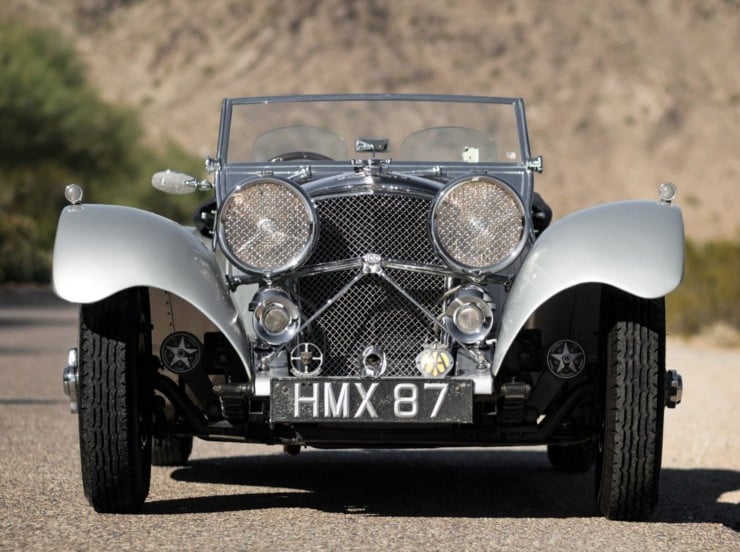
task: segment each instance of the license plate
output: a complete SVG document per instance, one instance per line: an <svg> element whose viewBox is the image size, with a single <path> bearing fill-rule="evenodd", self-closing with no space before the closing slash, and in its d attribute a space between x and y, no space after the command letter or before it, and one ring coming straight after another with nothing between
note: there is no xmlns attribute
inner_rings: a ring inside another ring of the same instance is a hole
<svg viewBox="0 0 740 552"><path fill-rule="evenodd" d="M373 380L365 379L350 380L338 378L294 379L272 379L270 416L271 422L339 422L364 423L368 422L439 423L472 423L473 386L470 380L432 380L416 379L412 380L390 379Z"/></svg>

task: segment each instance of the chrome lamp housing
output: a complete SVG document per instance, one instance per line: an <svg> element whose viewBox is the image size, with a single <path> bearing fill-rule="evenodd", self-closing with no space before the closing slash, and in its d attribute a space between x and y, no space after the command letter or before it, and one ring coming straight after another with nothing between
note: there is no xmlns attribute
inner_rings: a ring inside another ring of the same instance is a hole
<svg viewBox="0 0 740 552"><path fill-rule="evenodd" d="M252 323L256 336L270 345L281 345L290 341L297 334L301 318L299 308L286 292L279 288L267 287L259 290L255 295L250 306L254 313Z"/></svg>
<svg viewBox="0 0 740 552"><path fill-rule="evenodd" d="M524 248L526 240L525 212L521 199L506 183L493 177L476 175L463 177L452 182L438 193L432 210L431 227L433 241L441 257L454 269L470 273L491 273L499 271L509 265Z"/></svg>
<svg viewBox="0 0 740 552"><path fill-rule="evenodd" d="M317 235L318 226L317 218L312 202L301 188L287 179L272 177L258 177L240 184L225 199L219 211L218 237L226 256L240 269L267 277L296 268L310 255Z"/></svg>
<svg viewBox="0 0 740 552"><path fill-rule="evenodd" d="M495 306L493 301L483 288L473 285L466 285L457 291L447 305L443 319L444 326L453 338L460 343L475 344L484 340L493 327L494 319L493 311Z"/></svg>

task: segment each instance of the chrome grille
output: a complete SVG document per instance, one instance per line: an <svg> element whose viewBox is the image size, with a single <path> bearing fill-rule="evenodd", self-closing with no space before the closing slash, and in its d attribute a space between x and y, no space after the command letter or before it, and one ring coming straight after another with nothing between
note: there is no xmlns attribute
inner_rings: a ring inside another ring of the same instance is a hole
<svg viewBox="0 0 740 552"><path fill-rule="evenodd" d="M429 236L430 213L432 198L398 194L366 194L342 196L316 200L316 209L319 221L319 242L306 265L310 265L360 257L368 253L376 253L384 257L427 264L443 264L434 249Z"/></svg>
<svg viewBox="0 0 740 552"><path fill-rule="evenodd" d="M324 363L323 376L361 376L363 350L372 345L385 352L388 364L386 376L418 376L415 366L415 358L425 344L435 339L435 329L432 322L385 280L376 275L369 275L362 279L317 319L306 332L305 339L318 345L324 353ZM443 291L444 281L442 277L410 272L388 270L389 276L418 301L433 312ZM334 272L300 280L300 290L306 311L312 312L324 303L354 276L355 272Z"/></svg>
<svg viewBox="0 0 740 552"><path fill-rule="evenodd" d="M363 351L373 345L385 352L388 366L386 376L418 376L414 360L424 344L435 339L435 325L385 280L377 275L367 275L322 314L307 330L305 339L316 343L325 354L324 376L361 376ZM358 258L369 253L414 263L442 265L443 261L436 254L429 236L430 215L432 198L398 194L376 193L332 197L315 201L319 224L319 242L306 265ZM324 304L355 276L354 270L326 273L299 279L298 290L305 312L309 315ZM435 305L443 293L445 281L443 277L397 270L387 270L388 275L418 301L434 314L440 309Z"/></svg>

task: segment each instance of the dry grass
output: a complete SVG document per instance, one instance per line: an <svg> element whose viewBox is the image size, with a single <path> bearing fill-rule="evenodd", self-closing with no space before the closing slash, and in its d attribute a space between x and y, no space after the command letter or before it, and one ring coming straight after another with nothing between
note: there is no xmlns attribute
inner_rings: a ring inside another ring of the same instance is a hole
<svg viewBox="0 0 740 552"><path fill-rule="evenodd" d="M668 297L667 306L669 331L676 333L700 335L716 344L723 344L730 346L737 343L738 338L737 333L740 329L740 286L737 279L740 274L740 242L712 242L700 245L689 242L686 249L686 268L684 280L680 288Z"/></svg>

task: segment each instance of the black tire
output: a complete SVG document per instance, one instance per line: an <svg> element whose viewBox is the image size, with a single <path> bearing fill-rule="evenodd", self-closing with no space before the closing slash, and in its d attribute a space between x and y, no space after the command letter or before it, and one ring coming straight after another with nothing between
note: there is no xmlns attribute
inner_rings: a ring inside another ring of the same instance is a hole
<svg viewBox="0 0 740 552"><path fill-rule="evenodd" d="M181 466L187 464L193 445L193 436L166 436L164 437L154 437L152 445L152 456L151 461L153 466Z"/></svg>
<svg viewBox="0 0 740 552"><path fill-rule="evenodd" d="M80 313L80 344L78 374L79 388L79 427L82 479L85 496L97 512L128 513L139 511L149 491L151 466L151 425L153 392L150 373L151 341L147 294L139 290L128 290L96 303L82 306Z"/></svg>
<svg viewBox="0 0 740 552"><path fill-rule="evenodd" d="M604 378L605 404L602 415L603 427L598 446L596 477L596 498L601 512L608 518L618 520L645 520L657 507L661 465L664 403L665 351L665 322L664 299L645 300L608 288L602 296L602 355L606 373Z"/></svg>
<svg viewBox="0 0 740 552"><path fill-rule="evenodd" d="M547 455L551 464L556 470L566 472L584 472L590 470L595 461L595 447L593 441L588 442L568 445L548 445L547 450Z"/></svg>

